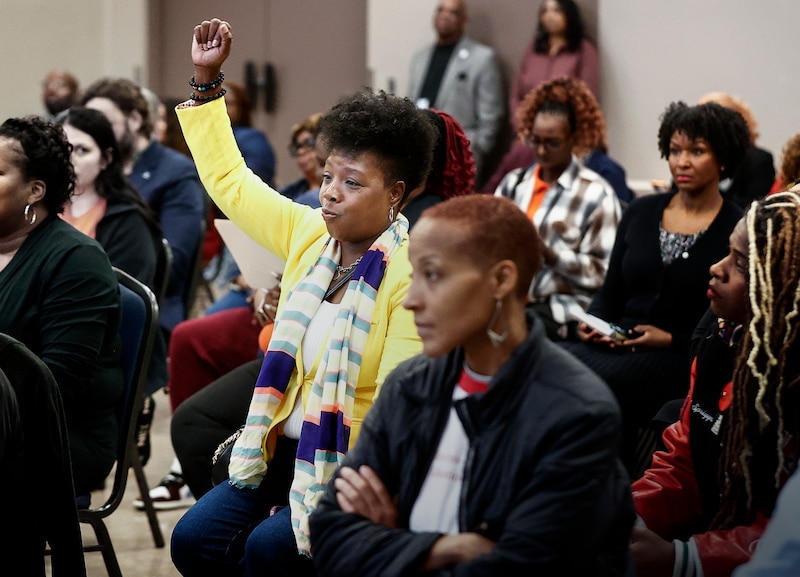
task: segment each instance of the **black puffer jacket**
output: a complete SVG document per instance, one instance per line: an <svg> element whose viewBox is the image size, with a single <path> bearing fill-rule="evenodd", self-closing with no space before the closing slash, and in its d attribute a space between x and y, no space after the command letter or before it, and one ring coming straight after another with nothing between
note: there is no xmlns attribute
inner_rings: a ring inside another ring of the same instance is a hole
<svg viewBox="0 0 800 577"><path fill-rule="evenodd" d="M597 576L624 575L628 567L628 546L634 515L629 482L617 459L620 428L619 410L611 393L602 381L571 356L547 340L540 322L535 322L528 337L492 381L488 392L456 401L457 410L471 443L462 488L460 519L461 532L478 531L498 544L492 553L442 571L440 575L500 576L527 575L588 575ZM387 379L378 400L367 415L359 438L343 464L356 468L365 463L374 469L397 501L399 529L389 529L338 509L332 481L311 519L312 551L320 576L398 576L417 575L439 533L415 533L407 529L411 510L422 486L450 411L453 391L463 367L463 352L459 349L438 360L419 356L400 364Z"/></svg>

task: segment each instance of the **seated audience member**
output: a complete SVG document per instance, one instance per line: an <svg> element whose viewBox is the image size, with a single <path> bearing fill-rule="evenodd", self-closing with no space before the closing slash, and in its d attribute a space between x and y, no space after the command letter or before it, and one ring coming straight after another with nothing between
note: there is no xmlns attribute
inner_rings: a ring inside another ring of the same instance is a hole
<svg viewBox="0 0 800 577"><path fill-rule="evenodd" d="M46 76L42 86L42 100L47 112L47 119L53 121L58 120L61 115L70 107L78 104L80 97L80 91L78 79L70 72L62 70L52 70Z"/></svg>
<svg viewBox="0 0 800 577"><path fill-rule="evenodd" d="M539 8L534 36L526 46L513 77L509 97L509 116L511 127L514 133L518 132L519 126L518 110L525 97L542 83L563 76L575 78L584 82L595 98L599 98L599 88L600 80L598 54L594 43L587 37L583 20L578 5L572 0L543 0ZM493 194L502 177L513 169L527 166L533 162L529 147L523 141L515 140L493 173L483 185L483 193ZM609 180L623 202L627 202L631 198L624 198L624 194L630 194L623 179L620 185L593 166L588 166Z"/></svg>
<svg viewBox="0 0 800 577"><path fill-rule="evenodd" d="M446 574L461 575L624 575L629 561L627 548L634 517L628 481L617 455L620 427L619 410L611 392L596 375L548 340L541 322L526 312L527 289L541 261L540 242L532 222L507 199L475 195L449 200L425 211L411 234L409 257L413 266L412 283L402 305L413 312L425 353L400 364L387 378L382 393L366 417L361 435L310 518L315 567L322 577Z"/></svg>
<svg viewBox="0 0 800 577"><path fill-rule="evenodd" d="M590 149L604 131L604 124L595 99L580 81L565 77L541 85L526 98L520 109L520 136L533 151L536 161L533 165L514 170L505 176L494 195L510 198L526 213L536 226L542 243L543 265L534 278L530 288L531 305L544 322L547 334L552 339L568 338L575 331L574 313L585 309L594 293L603 282L621 211L620 203L609 183L595 172L583 166L572 151Z"/></svg>
<svg viewBox="0 0 800 577"><path fill-rule="evenodd" d="M639 427L649 422L667 401L685 396L689 380L689 339L708 306L706 298L708 268L727 252L728 236L743 213L741 209L719 192L719 181L735 170L749 143L748 127L739 113L713 103L691 106L678 102L669 105L662 116L658 136L659 152L667 160L677 191L638 197L627 207L620 223L605 280L593 298L588 312L621 327L628 338L615 341L582 324L577 328L580 342L564 343L567 348L609 384L621 406L623 419L622 456L632 478L636 478L641 468L634 455Z"/></svg>
<svg viewBox="0 0 800 577"><path fill-rule="evenodd" d="M283 195L294 200L301 194L308 193L317 196L322 174L322 164L317 154L316 140L319 127L320 113L314 113L293 126L291 132L289 151L302 175L299 179L284 186L279 190ZM318 198L315 207L319 206ZM312 207L315 203L308 202Z"/></svg>
<svg viewBox="0 0 800 577"><path fill-rule="evenodd" d="M766 544L760 536L773 512L779 491L796 469L799 455L798 376L800 369L800 341L798 335L797 296L800 292L800 199L795 192L777 193L753 204L731 234L729 255L712 266L708 293L713 313L720 318L700 342L692 367L691 387L678 420L662 434L666 451L655 453L651 467L633 485L634 500L641 522L633 532L632 551L639 575L727 576Z"/></svg>
<svg viewBox="0 0 800 577"><path fill-rule="evenodd" d="M258 334L259 343L258 350L265 351L270 336L280 290L279 286L263 294L257 294L254 317L241 315L237 322L249 324L241 332L241 338L235 339L230 336L233 331L221 327L213 317L187 321L186 324L203 325L203 329L189 334L178 327L175 335L183 345L179 350L177 341L170 355L174 381L170 384L170 395L174 408L186 400L175 414L171 429L173 442L183 474L167 476L171 481L170 495L178 495L184 504L188 500L175 489L176 482L186 482L199 496L211 489L213 471L218 471L220 467L212 467L211 457L220 444L238 429L245 416L251 393L252 383L259 373L260 360L252 360L256 350L255 339L246 335L246 330L253 334L258 329L252 324L265 325ZM425 114L432 119L439 134L433 153L433 165L425 184L410 193L412 210L408 213L405 205L400 211L408 215L410 231L420 214L419 204L435 203L447 196L469 194L473 191L471 177L474 173L474 164L461 127L444 112L427 110ZM248 363L231 364L242 359L244 354L251 355ZM200 394L193 394L208 384ZM435 117L442 118L441 123L435 121ZM224 373L218 371L230 366ZM235 352L227 347L237 347ZM167 491L160 490L162 497Z"/></svg>
<svg viewBox="0 0 800 577"><path fill-rule="evenodd" d="M160 324L167 337L177 323L185 319L188 312L185 308L184 298L201 238L202 223L205 217L205 194L192 161L158 142L152 136L152 125L149 115L149 106L139 86L129 80L104 78L97 81L87 88L82 99L83 106L104 112L113 127L122 159L123 171L138 192L153 211L172 250L173 260L167 291L160 308ZM147 389L159 388L165 383L149 383ZM147 390L150 395L155 390Z"/></svg>
<svg viewBox="0 0 800 577"><path fill-rule="evenodd" d="M594 97L589 94L586 86L579 80L566 77L561 77L544 83L534 89L540 102L550 99L565 99L565 93L575 92L584 94L583 98L591 103L594 128L583 133L584 142L580 143L573 152L577 155L583 166L599 174L611 185L624 208L633 198L633 191L627 186L625 169L608 155L605 119ZM524 137L520 135L511 149L502 159L499 166L481 189L484 194L494 194L502 179L510 172L518 168L526 168L532 165L536 159L533 148L525 142Z"/></svg>
<svg viewBox="0 0 800 577"><path fill-rule="evenodd" d="M219 574L313 575L307 520L337 466L358 435L362 421L385 378L398 363L418 353L421 345L410 314L401 305L411 279L406 247L408 223L399 211L406 194L421 185L430 169L435 132L430 120L407 99L365 90L342 99L320 120L319 133L328 153L320 190L321 210L297 204L271 188L249 170L239 155L222 102L221 66L230 53L232 34L229 24L213 18L194 28L192 54L197 93L179 108L179 118L202 180L212 198L237 226L287 262L272 337L253 391L245 425L232 447L228 480L218 484L190 507L172 531L171 552L176 568L185 576Z"/></svg>
<svg viewBox="0 0 800 577"><path fill-rule="evenodd" d="M0 127L0 171L3 183L3 201L0 208L0 331L21 341L50 368L63 399L72 464L75 493L83 497L102 484L111 470L116 458L118 427L116 411L123 385L117 342L120 312L118 283L107 256L100 244L58 218L74 189L75 177L70 160L70 145L62 128L37 117L7 119Z"/></svg>
<svg viewBox="0 0 800 577"><path fill-rule="evenodd" d="M434 109L426 109L426 113L431 119L437 130L437 138L431 170L423 186L410 193L401 210L408 220L411 229L424 210L449 198L474 193L474 179L476 172L475 165L468 139L461 125L450 114Z"/></svg>
<svg viewBox="0 0 800 577"><path fill-rule="evenodd" d="M722 92L711 92L700 98L699 104L714 102L738 112L744 117L748 127L750 139L750 144L736 172L720 182L720 190L725 197L731 200L743 209L747 208L752 201L762 198L769 193L776 179L775 168L773 156L770 152L757 146L758 133L756 121L749 106L742 100L732 95Z"/></svg>
<svg viewBox="0 0 800 577"><path fill-rule="evenodd" d="M800 183L800 132L789 139L783 147L780 171L770 192L777 192L789 189L794 185Z"/></svg>
<svg viewBox="0 0 800 577"><path fill-rule="evenodd" d="M60 121L72 148L71 160L76 177L75 189L60 216L83 233L97 240L104 248L112 265L122 269L155 291L155 276L162 235L158 224L151 211L124 175L114 133L109 121L101 112L83 107L72 107Z"/></svg>
<svg viewBox="0 0 800 577"><path fill-rule="evenodd" d="M207 216L206 195L191 159L163 145L153 137L149 106L139 86L128 79L103 78L90 85L83 95L82 104L105 114L113 127L122 160L123 172L154 213L172 252L172 263L165 293L159 305L159 322L162 334L158 350L166 350L171 332L177 323L189 315L187 293L192 282L197 256L203 241L202 226ZM137 444L141 460L146 464L150 453L149 430L155 408L154 392L163 388L167 380L166 370L151 363L145 390L145 397L137 426Z"/></svg>
<svg viewBox="0 0 800 577"><path fill-rule="evenodd" d="M7 525L13 524L15 530L5 532L0 544L0 554L12 568L11 574L35 577L55 576L86 577L86 571L73 483L63 405L54 379L25 358L31 354L22 343L4 335L0 355L6 370L0 369L0 490L4 491L3 516ZM21 484L20 475L33 470L44 470L47 474L29 475Z"/></svg>

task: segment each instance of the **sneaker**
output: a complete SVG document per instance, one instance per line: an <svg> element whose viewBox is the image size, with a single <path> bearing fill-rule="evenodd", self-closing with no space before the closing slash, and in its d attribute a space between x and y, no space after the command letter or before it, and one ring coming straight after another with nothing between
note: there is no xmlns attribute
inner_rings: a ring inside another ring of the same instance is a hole
<svg viewBox="0 0 800 577"><path fill-rule="evenodd" d="M149 494L153 502L154 509L159 510L170 510L183 508L187 508L194 504L195 500L190 491L180 476L170 473L163 479L158 486L150 489ZM144 502L141 498L137 498L133 502L134 507L139 510L144 510L145 507Z"/></svg>

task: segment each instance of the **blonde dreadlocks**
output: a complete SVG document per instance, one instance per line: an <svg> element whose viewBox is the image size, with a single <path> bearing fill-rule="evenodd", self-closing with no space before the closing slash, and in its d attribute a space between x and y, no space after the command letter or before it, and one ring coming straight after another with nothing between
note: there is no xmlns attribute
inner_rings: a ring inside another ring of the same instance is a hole
<svg viewBox="0 0 800 577"><path fill-rule="evenodd" d="M749 244L749 320L742 347L734 369L732 402L722 458L721 483L724 488L718 513L711 526L722 529L752 522L758 512L770 516L779 489L797 465L800 431L800 341L798 333L800 329L800 197L795 191L771 195L752 204L746 215Z"/></svg>

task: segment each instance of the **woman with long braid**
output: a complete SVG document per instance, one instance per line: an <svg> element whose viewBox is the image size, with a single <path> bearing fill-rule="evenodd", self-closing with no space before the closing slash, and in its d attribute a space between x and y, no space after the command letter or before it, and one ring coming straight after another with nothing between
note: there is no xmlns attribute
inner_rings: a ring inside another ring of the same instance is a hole
<svg viewBox="0 0 800 577"><path fill-rule="evenodd" d="M708 295L720 323L701 341L692 368L692 387L682 408L681 419L666 429L663 437L667 452L656 452L651 468L633 486L635 505L644 527L635 527L631 549L640 575L726 576L750 558L773 511L778 493L797 467L800 431L800 256L800 195L793 192L775 194L753 204L730 236L730 254L712 267Z"/></svg>

